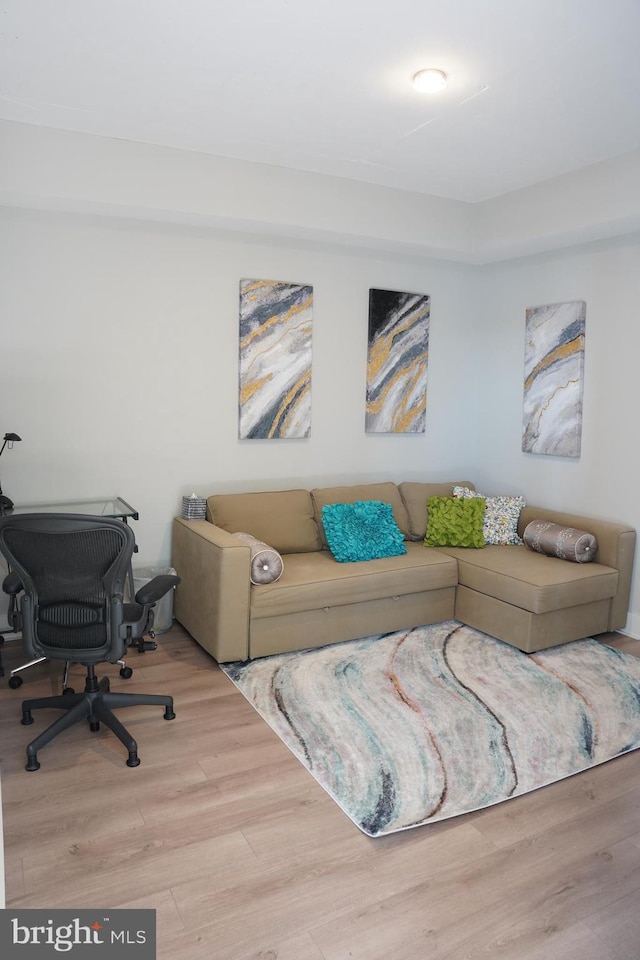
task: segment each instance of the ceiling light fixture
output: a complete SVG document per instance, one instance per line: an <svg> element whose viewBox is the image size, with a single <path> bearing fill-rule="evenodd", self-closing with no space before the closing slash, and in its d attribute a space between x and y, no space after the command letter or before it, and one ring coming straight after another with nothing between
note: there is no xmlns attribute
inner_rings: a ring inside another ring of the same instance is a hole
<svg viewBox="0 0 640 960"><path fill-rule="evenodd" d="M412 79L413 84L416 90L423 93L435 93L440 91L446 86L447 80L447 76L445 72L439 69L429 68L420 71L415 74Z"/></svg>

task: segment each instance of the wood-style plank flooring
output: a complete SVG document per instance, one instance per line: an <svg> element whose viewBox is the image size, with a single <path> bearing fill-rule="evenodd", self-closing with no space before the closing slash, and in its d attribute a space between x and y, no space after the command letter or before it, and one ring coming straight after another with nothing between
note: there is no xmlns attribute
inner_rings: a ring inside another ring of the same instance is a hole
<svg viewBox="0 0 640 960"><path fill-rule="evenodd" d="M481 812L384 838L370 839L360 833L245 701L216 665L178 625L160 638L157 652L128 655L135 676L121 681L116 667L106 667L114 689L173 693L177 719L165 722L161 708L132 708L119 715L137 739L142 765L130 770L121 744L106 730L93 735L83 723L42 749L39 772L24 771L24 747L55 715L43 710L29 728L19 724L21 698L58 692L60 668L49 663L31 669L17 692L0 679L0 756L4 812L7 907L154 907L157 911L159 960L445 960L640 960L640 750L575 777ZM23 660L20 643L6 643L3 654L6 671ZM612 635L603 639L640 656L640 641Z"/></svg>

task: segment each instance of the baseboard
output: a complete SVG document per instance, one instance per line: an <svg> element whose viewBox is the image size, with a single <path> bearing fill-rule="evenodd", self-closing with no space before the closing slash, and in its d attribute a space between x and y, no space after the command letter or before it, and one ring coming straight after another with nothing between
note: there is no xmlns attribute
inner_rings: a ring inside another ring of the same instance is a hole
<svg viewBox="0 0 640 960"><path fill-rule="evenodd" d="M616 631L621 633L634 639L640 639L640 614L629 613L627 621L625 626L622 630Z"/></svg>

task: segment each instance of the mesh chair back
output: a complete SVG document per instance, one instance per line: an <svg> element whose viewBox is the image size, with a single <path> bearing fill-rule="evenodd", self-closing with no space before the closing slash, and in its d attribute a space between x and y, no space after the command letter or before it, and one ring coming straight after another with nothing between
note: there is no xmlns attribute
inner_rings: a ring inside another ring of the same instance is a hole
<svg viewBox="0 0 640 960"><path fill-rule="evenodd" d="M66 514L24 514L0 520L0 549L21 578L24 590L22 605L22 628L24 645L31 655L85 662L114 661L121 657L125 644L119 629L123 621L123 599L124 585L134 546L134 534L121 520Z"/></svg>

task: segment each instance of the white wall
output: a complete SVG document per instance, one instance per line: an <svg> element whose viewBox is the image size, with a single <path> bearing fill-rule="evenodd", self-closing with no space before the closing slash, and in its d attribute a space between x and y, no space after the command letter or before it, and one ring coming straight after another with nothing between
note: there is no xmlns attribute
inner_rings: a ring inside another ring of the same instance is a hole
<svg viewBox="0 0 640 960"><path fill-rule="evenodd" d="M0 287L4 304L2 403L2 431L15 431L24 439L0 460L3 490L17 502L119 494L141 511L136 527L140 564L166 563L170 555L170 523L183 494L336 482L372 478L410 479L472 476L476 457L475 425L477 389L477 269L459 264L375 255L325 245L256 239L168 225L4 208L1 219ZM309 440L238 441L238 282L243 276L309 282L314 288L312 403L312 432ZM428 293L432 299L427 425L426 435L380 436L364 434L364 418L368 293L370 286Z"/></svg>
<svg viewBox="0 0 640 960"><path fill-rule="evenodd" d="M466 260L472 245L472 204L335 177L199 153L0 120L0 203L7 205L101 214L215 228L228 228L269 238L286 236L301 240L315 239L372 249Z"/></svg>
<svg viewBox="0 0 640 960"><path fill-rule="evenodd" d="M492 491L501 485L522 492L531 503L541 503L628 523L640 531L640 500L635 489L640 470L640 449L638 443L638 307L640 303L640 234L568 249L564 252L509 261L484 268L483 361L480 375L478 468L475 474ZM580 459L571 459L521 453L525 309L530 306L578 299L586 300L585 377L584 383L582 448ZM640 574L636 565L627 630L640 637Z"/></svg>
<svg viewBox="0 0 640 960"><path fill-rule="evenodd" d="M0 120L0 205L99 214L252 233L266 238L288 237L298 241L316 240L409 256L436 257L472 263L481 263L566 247L581 242L620 235L640 229L640 150L480 203L473 204L335 177L152 145Z"/></svg>
<svg viewBox="0 0 640 960"><path fill-rule="evenodd" d="M577 244L634 233L640 230L640 150L589 166L576 171L492 199L475 206L474 229L479 262L491 262L566 248Z"/></svg>

